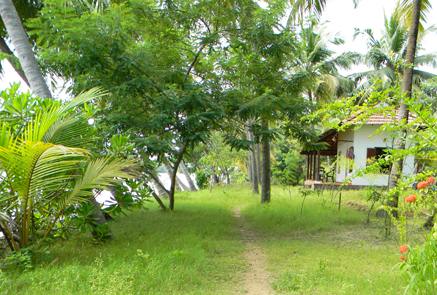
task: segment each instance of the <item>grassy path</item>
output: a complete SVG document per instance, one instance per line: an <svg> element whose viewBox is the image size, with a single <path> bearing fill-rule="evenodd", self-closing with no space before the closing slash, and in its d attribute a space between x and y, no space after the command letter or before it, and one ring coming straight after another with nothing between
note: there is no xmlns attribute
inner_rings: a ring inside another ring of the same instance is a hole
<svg viewBox="0 0 437 295"><path fill-rule="evenodd" d="M241 214L241 211L245 206L238 206L232 211L233 215L237 220L237 224L243 241L246 247L244 254L246 261L249 266L249 271L244 274L244 290L246 295L264 295L273 294L273 290L271 286L271 274L268 269L269 267L267 256L260 245L259 236L255 231L251 230L247 222Z"/></svg>

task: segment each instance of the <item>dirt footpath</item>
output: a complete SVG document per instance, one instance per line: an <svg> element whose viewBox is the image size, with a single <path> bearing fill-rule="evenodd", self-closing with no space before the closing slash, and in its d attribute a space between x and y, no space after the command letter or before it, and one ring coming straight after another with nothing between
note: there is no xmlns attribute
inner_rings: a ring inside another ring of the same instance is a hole
<svg viewBox="0 0 437 295"><path fill-rule="evenodd" d="M269 267L267 256L259 244L260 239L256 232L250 230L248 223L244 219L241 213L243 206L234 208L233 213L238 222L238 226L241 234L241 238L246 246L246 250L244 254L246 260L250 268L248 272L242 274L244 278L243 283L244 284L243 289L245 294L252 295L265 295L274 293L270 283L270 277L271 275L268 269Z"/></svg>

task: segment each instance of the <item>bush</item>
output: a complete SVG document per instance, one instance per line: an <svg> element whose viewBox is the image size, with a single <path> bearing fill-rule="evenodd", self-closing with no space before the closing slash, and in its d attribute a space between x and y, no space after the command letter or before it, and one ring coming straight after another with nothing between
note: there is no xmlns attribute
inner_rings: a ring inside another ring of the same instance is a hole
<svg viewBox="0 0 437 295"><path fill-rule="evenodd" d="M196 183L199 189L203 189L207 187L208 183L208 175L203 170L199 170L197 171L196 172Z"/></svg>

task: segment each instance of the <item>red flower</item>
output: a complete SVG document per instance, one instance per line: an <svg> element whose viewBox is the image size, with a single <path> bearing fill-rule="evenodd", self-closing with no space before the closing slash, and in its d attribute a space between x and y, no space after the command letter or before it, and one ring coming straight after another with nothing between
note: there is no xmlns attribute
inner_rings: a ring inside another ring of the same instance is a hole
<svg viewBox="0 0 437 295"><path fill-rule="evenodd" d="M401 247L400 245L399 252L399 253L403 253L407 251L408 250L408 246L406 245L402 245Z"/></svg>
<svg viewBox="0 0 437 295"><path fill-rule="evenodd" d="M401 260L405 260L407 258L404 256L400 256L400 257Z"/></svg>
<svg viewBox="0 0 437 295"><path fill-rule="evenodd" d="M428 177L426 181L428 184L435 183L435 179L432 177Z"/></svg>
<svg viewBox="0 0 437 295"><path fill-rule="evenodd" d="M417 189L421 189L427 186L428 184L428 182L424 181L422 181L417 184Z"/></svg>
<svg viewBox="0 0 437 295"><path fill-rule="evenodd" d="M417 197L416 195L409 195L409 196L405 198L405 202L409 203L414 202L416 201Z"/></svg>

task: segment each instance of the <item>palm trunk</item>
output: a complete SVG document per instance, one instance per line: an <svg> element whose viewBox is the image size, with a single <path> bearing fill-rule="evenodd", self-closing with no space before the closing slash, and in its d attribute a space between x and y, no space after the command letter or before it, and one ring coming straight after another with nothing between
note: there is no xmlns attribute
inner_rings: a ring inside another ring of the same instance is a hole
<svg viewBox="0 0 437 295"><path fill-rule="evenodd" d="M404 72L402 86L402 91L407 98L411 98L413 74L413 68L415 56L419 25L421 4L421 0L414 0L413 4L412 17L409 38L406 55L406 65L407 67ZM394 163L391 170L389 184L389 189L392 189L396 187L399 178L402 173L403 159L401 158ZM408 107L403 100L400 107L398 121L401 125L403 120L407 123L409 112ZM407 135L407 129L402 129L402 136L396 140L394 148L397 150L405 150L405 139ZM388 205L398 208L398 196L395 196L393 201Z"/></svg>
<svg viewBox="0 0 437 295"><path fill-rule="evenodd" d="M165 188L161 182L160 183L159 179L155 179L155 177L153 177L152 180L152 182L154 185L158 195L165 198L168 198L169 194L169 193Z"/></svg>
<svg viewBox="0 0 437 295"><path fill-rule="evenodd" d="M249 181L251 184L253 180L252 175L252 168L251 164L252 165L251 155L249 152L248 159L248 165L247 167L248 171L247 169ZM247 139L249 140L248 137Z"/></svg>
<svg viewBox="0 0 437 295"><path fill-rule="evenodd" d="M186 167L183 161L181 161L180 166L181 169L185 177L186 178L189 185L189 189L192 193L192 191L196 191L197 189Z"/></svg>
<svg viewBox="0 0 437 295"><path fill-rule="evenodd" d="M271 170L270 163L270 144L268 136L263 135L262 140L262 173L261 196L261 203L270 202L271 197L270 170ZM262 129L266 132L268 129L268 122L262 121Z"/></svg>
<svg viewBox="0 0 437 295"><path fill-rule="evenodd" d="M30 85L27 79L23 70L19 65L16 59L14 58L16 58L5 41L3 37L0 37L0 51L5 54L9 55L11 57L7 57L7 59L16 72L25 83L30 89Z"/></svg>
<svg viewBox="0 0 437 295"><path fill-rule="evenodd" d="M14 5L11 0L0 0L0 14L5 25L6 29L14 47L20 62L21 66L30 85L30 88L34 91L37 96L45 98L52 98L51 94L43 77L42 73L36 60L26 33L24 29Z"/></svg>
<svg viewBox="0 0 437 295"><path fill-rule="evenodd" d="M176 182L181 191L187 191L188 189L188 187L180 180L178 176L176 176ZM164 167L170 179L171 179L173 173L173 169L169 164L165 163L164 162Z"/></svg>
<svg viewBox="0 0 437 295"><path fill-rule="evenodd" d="M100 206L98 202L96 201L94 196L89 198L90 201L93 205L96 212L92 214L90 214L90 217L93 218L94 222L98 224L99 225L103 225L107 223L106 218L105 218ZM113 236L112 232L108 229L107 234L109 235L104 238L104 240L109 240L113 238ZM100 238L97 232L95 231L91 231L92 235L95 239L99 239Z"/></svg>
<svg viewBox="0 0 437 295"><path fill-rule="evenodd" d="M153 191L152 190L152 195L160 206L163 211L167 211L167 208L157 194Z"/></svg>

